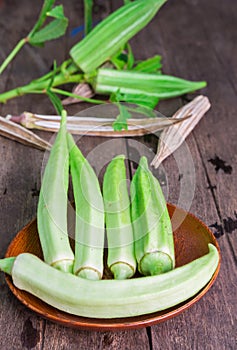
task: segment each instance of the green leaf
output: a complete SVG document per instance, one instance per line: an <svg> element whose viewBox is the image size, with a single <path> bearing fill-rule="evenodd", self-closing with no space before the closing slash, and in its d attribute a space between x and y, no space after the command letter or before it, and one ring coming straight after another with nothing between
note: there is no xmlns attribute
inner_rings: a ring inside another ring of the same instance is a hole
<svg viewBox="0 0 237 350"><path fill-rule="evenodd" d="M38 19L36 23L31 31L28 36L29 38L35 34L42 26L44 24L45 20L47 17L47 12L48 12L52 9L53 5L55 2L55 0L45 0L41 9L41 11Z"/></svg>
<svg viewBox="0 0 237 350"><path fill-rule="evenodd" d="M47 92L46 92L56 111L58 115L61 115L63 110L64 109L61 101L57 95L48 89Z"/></svg>
<svg viewBox="0 0 237 350"><path fill-rule="evenodd" d="M114 103L122 101L123 96L118 89L117 91L112 93L110 97L110 102Z"/></svg>
<svg viewBox="0 0 237 350"><path fill-rule="evenodd" d="M31 37L29 41L32 45L37 45L53 39L59 38L61 36L65 34L67 28L68 22L57 19L55 19L50 23Z"/></svg>
<svg viewBox="0 0 237 350"><path fill-rule="evenodd" d="M134 57L131 47L129 43L126 43L114 56L110 58L110 62L119 70L128 69L132 69L135 60Z"/></svg>
<svg viewBox="0 0 237 350"><path fill-rule="evenodd" d="M114 65L116 69L121 70L125 68L127 63L127 56L124 50L125 50L125 46L123 46L117 53L110 58L110 62Z"/></svg>
<svg viewBox="0 0 237 350"><path fill-rule="evenodd" d="M65 34L68 24L68 20L64 15L63 11L63 7L60 5L61 6L57 6L53 9L47 13L47 15L55 19L51 22L41 29L39 30L31 36L30 35L29 42L33 45L38 45L50 40L58 38L63 35Z"/></svg>
<svg viewBox="0 0 237 350"><path fill-rule="evenodd" d="M154 55L156 56L147 59L138 63L137 64L133 69L136 71L147 73L159 73L160 75L162 66L161 59L162 59L160 55Z"/></svg>
<svg viewBox="0 0 237 350"><path fill-rule="evenodd" d="M125 102L138 105L139 106L141 106L146 107L150 109L154 109L158 103L159 101L159 99L155 96L151 96L144 94L122 94L119 89L118 91L115 92L111 94L110 99L111 102Z"/></svg>
<svg viewBox="0 0 237 350"><path fill-rule="evenodd" d="M58 19L66 19L65 15L64 14L63 6L61 5L57 5L59 6L55 6L51 11L47 12L47 16L48 16Z"/></svg>
<svg viewBox="0 0 237 350"><path fill-rule="evenodd" d="M132 49L129 43L128 42L126 46L127 48L127 69L132 69L133 65L134 65L135 59L133 54Z"/></svg>
<svg viewBox="0 0 237 350"><path fill-rule="evenodd" d="M117 105L119 109L119 114L116 119L114 123L113 124L113 129L116 131L122 131L123 129L126 130L128 129L127 123L127 119L131 118L131 115L126 107L126 106L123 105L119 103L117 103Z"/></svg>
<svg viewBox="0 0 237 350"><path fill-rule="evenodd" d="M139 105L147 107L153 109L156 107L159 101L159 99L155 96L149 96L145 94L122 94L120 98L120 101L124 101L125 102Z"/></svg>
<svg viewBox="0 0 237 350"><path fill-rule="evenodd" d="M124 60L122 55L117 56L110 59L112 60L110 60L113 65L114 65L116 69L120 70L124 69L125 65L126 65L126 61Z"/></svg>

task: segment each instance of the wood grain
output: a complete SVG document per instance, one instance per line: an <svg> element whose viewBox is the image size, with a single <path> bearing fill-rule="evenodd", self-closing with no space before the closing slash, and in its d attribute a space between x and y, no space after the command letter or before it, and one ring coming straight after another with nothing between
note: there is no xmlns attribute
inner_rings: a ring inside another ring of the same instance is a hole
<svg viewBox="0 0 237 350"><path fill-rule="evenodd" d="M208 86L203 92L211 99L212 109L196 128L192 136L187 139L187 145L191 155L195 172L195 192L190 184L194 179L190 177L186 167L191 166L185 155L185 147L178 150L175 155L167 159L161 168L153 173L160 179L168 200L176 204L180 202L180 190L182 186L186 191L181 203L184 208L193 194L190 210L211 227L217 236L222 253L222 267L218 279L207 295L188 311L165 323L139 330L114 333L110 332L99 333L69 329L42 319L19 303L8 290L1 273L0 278L0 349L16 349L148 349L234 349L236 345L235 325L236 321L236 303L235 299L236 273L237 184L236 93L236 81L237 71L235 61L237 52L236 39L237 6L235 0L228 0L222 3L211 0L189 0L179 1L169 0L152 23L131 41L136 57L142 59L157 54L162 54L165 73L193 80L208 80ZM44 153L0 137L0 157L1 161L0 180L0 253L2 258L10 241L21 228L36 215L43 157ZM32 79L47 72L52 65L54 57L60 63L67 55L69 49L83 34L71 36L71 31L83 23L83 1L64 1L66 15L71 19L68 34L62 39L50 42L42 49L26 46L0 78L0 91L26 83ZM32 27L37 17L36 7L29 0L0 1L0 60L2 60L19 39ZM124 152L131 158L130 167L131 174L135 169L140 152L145 152L151 158L157 147L157 136L149 136L110 145L111 154L116 151ZM17 98L0 107L0 114L4 116L9 113L16 114L26 111L42 113L53 113L53 109L46 97L33 95ZM102 179L104 158L97 157L95 149L105 142L104 138L84 137L79 140L80 149L94 159L95 166ZM122 1L97 1L95 6L96 20L105 17L111 9L121 5ZM159 103L159 110L169 117L184 103L186 99L175 99ZM87 104L69 107L70 113L86 108ZM36 132L41 136L50 139L51 133Z"/></svg>

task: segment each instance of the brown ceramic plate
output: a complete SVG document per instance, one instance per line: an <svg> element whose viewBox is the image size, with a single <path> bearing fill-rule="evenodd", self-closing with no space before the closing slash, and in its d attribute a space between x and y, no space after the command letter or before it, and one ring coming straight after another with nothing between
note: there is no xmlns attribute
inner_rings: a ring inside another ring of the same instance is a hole
<svg viewBox="0 0 237 350"><path fill-rule="evenodd" d="M210 288L217 277L221 263L219 263L217 270L208 284L197 294L188 300L169 309L162 311L150 314L127 318L109 319L98 319L75 316L61 311L54 308L28 293L20 290L14 286L10 277L6 276L7 283L14 295L25 305L32 310L44 317L52 321L71 327L83 329L98 330L111 330L134 329L151 325L162 322L179 314L198 301ZM213 243L219 249L216 239L208 227L193 215L168 203L168 207L174 229L175 248L176 260L176 266L180 266L193 260L207 253L208 251L208 243ZM42 258L42 253L37 231L36 219L21 230L13 240L7 250L6 256L16 256L23 252L30 252Z"/></svg>

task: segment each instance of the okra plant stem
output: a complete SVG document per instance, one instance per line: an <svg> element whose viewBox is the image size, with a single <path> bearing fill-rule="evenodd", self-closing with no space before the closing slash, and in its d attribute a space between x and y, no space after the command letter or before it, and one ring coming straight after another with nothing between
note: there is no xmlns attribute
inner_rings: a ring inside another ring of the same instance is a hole
<svg viewBox="0 0 237 350"><path fill-rule="evenodd" d="M39 78L39 80L35 80L28 84L24 86L21 86L12 90L10 90L4 93L0 94L0 103L4 103L8 101L10 99L20 96L31 93L46 93L48 87L51 81L51 77L49 76L44 81L44 77ZM53 87L69 83L78 83L83 82L84 78L83 74L70 74L66 75L62 73L59 73L59 74L55 76L52 86Z"/></svg>
<svg viewBox="0 0 237 350"><path fill-rule="evenodd" d="M80 100L94 104L103 104L107 103L107 101L103 101L98 99L93 99L82 96L72 93L66 91L61 89L55 88L51 88L50 90L55 93L70 97L76 98Z"/></svg>
<svg viewBox="0 0 237 350"><path fill-rule="evenodd" d="M92 27L93 23L92 18L93 0L84 0L84 25L85 27L84 32L86 36L92 29Z"/></svg>
<svg viewBox="0 0 237 350"><path fill-rule="evenodd" d="M24 46L27 41L27 38L24 38L20 40L15 47L7 57L1 65L0 68L0 74L4 73L3 72L9 64L14 58L18 53L23 46Z"/></svg>

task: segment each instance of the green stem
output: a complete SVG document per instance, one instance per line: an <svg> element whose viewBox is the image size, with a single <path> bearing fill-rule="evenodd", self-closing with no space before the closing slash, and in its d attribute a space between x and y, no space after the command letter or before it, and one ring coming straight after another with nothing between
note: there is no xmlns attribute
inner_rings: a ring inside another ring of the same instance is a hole
<svg viewBox="0 0 237 350"><path fill-rule="evenodd" d="M83 101L95 104L104 104L108 102L106 101L98 100L84 97L67 91L55 88L51 88L50 90L55 93L56 93L70 97L76 98Z"/></svg>
<svg viewBox="0 0 237 350"><path fill-rule="evenodd" d="M15 257L8 257L10 258L0 259L0 271L4 272L10 275L11 275L12 269L15 259Z"/></svg>
<svg viewBox="0 0 237 350"><path fill-rule="evenodd" d="M24 38L20 40L15 47L7 57L1 65L0 68L0 74L2 74L2 73L9 64L20 50L28 40L27 38Z"/></svg>
<svg viewBox="0 0 237 350"><path fill-rule="evenodd" d="M85 37L92 29L92 25L93 21L92 20L92 16L93 0L84 0L84 19L85 31L84 29Z"/></svg>
<svg viewBox="0 0 237 350"><path fill-rule="evenodd" d="M10 99L30 93L44 93L49 85L51 81L51 79L44 80L42 77L38 80L35 80L32 82L24 86L19 87L1 94L0 95L0 103L4 103L8 101ZM77 83L81 82L84 78L85 77L81 74L77 74L66 76L64 74L60 73L55 78L52 85L53 87L55 86L62 85L68 83Z"/></svg>

